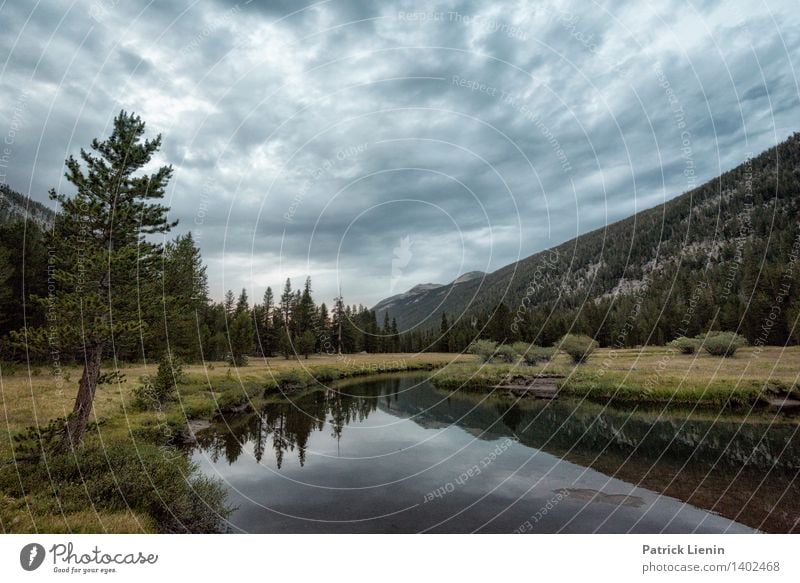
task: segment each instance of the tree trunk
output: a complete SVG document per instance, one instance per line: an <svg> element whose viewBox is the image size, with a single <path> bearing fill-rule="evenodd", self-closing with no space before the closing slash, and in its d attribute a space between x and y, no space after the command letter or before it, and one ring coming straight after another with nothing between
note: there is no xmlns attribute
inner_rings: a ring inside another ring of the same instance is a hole
<svg viewBox="0 0 800 583"><path fill-rule="evenodd" d="M100 376L100 370L102 354L102 344L96 344L87 348L84 369L79 383L79 387L72 414L65 425L65 434L57 447L57 451L64 451L76 447L81 443L92 409L98 381Z"/></svg>

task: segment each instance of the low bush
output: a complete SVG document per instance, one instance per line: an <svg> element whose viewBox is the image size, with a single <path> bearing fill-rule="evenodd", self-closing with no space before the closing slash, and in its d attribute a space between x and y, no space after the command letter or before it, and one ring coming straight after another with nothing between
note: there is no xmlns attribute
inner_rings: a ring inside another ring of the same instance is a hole
<svg viewBox="0 0 800 583"><path fill-rule="evenodd" d="M680 353L685 354L694 354L700 346L700 340L684 337L679 337L671 342L672 346L679 350Z"/></svg>
<svg viewBox="0 0 800 583"><path fill-rule="evenodd" d="M133 390L134 404L139 410L161 410L168 403L177 399L177 386L183 379L183 372L182 361L178 358L165 353L159 362L157 372L154 378L144 376L142 384Z"/></svg>
<svg viewBox="0 0 800 583"><path fill-rule="evenodd" d="M543 347L523 342L517 342L511 345L514 350L520 357L525 364L531 366L550 361L555 353L555 348L551 347Z"/></svg>
<svg viewBox="0 0 800 583"><path fill-rule="evenodd" d="M46 461L24 462L16 467L11 465L0 468L0 490L15 498L34 497L37 504L44 507L55 515L83 511L88 508L110 512L135 511L151 516L157 531L163 533L212 533L224 530L225 519L233 510L225 504L226 493L222 483L202 475L197 465L189 461L184 454L175 449L147 444L120 443L85 445L74 452L49 456Z"/></svg>
<svg viewBox="0 0 800 583"><path fill-rule="evenodd" d="M340 373L336 368L332 367L317 367L313 369L312 368L311 372L313 376L318 382L322 383L326 383L331 382L336 380L340 377Z"/></svg>
<svg viewBox="0 0 800 583"><path fill-rule="evenodd" d="M314 384L314 378L311 373L306 370L291 369L278 372L275 377L280 388L285 389L293 389L302 388Z"/></svg>
<svg viewBox="0 0 800 583"><path fill-rule="evenodd" d="M497 348L497 343L489 340L476 340L469 346L468 351L480 357L483 362L490 362L495 353Z"/></svg>
<svg viewBox="0 0 800 583"><path fill-rule="evenodd" d="M720 332L718 333L709 333L702 337L702 347L710 354L714 356L728 357L732 357L739 348L747 344L746 339L737 334L730 332Z"/></svg>
<svg viewBox="0 0 800 583"><path fill-rule="evenodd" d="M579 334L567 334L558 342L557 346L568 354L576 364L585 362L591 354L598 346L597 342L588 336Z"/></svg>
<svg viewBox="0 0 800 583"><path fill-rule="evenodd" d="M511 346L488 340L477 340L470 345L468 350L473 354L478 355L484 363L516 363L519 359L517 352Z"/></svg>
<svg viewBox="0 0 800 583"><path fill-rule="evenodd" d="M509 345L501 344L496 349L494 354L491 358L490 362L497 363L507 363L511 364L515 363L519 360L519 356L515 350Z"/></svg>

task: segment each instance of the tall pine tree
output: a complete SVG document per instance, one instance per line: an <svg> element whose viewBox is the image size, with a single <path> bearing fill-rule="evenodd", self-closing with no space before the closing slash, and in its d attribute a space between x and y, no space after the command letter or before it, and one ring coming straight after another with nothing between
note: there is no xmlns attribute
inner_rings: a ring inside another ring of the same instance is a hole
<svg viewBox="0 0 800 583"><path fill-rule="evenodd" d="M72 197L51 190L50 196L60 204L60 212L51 243L57 249L53 274L59 288L45 301L58 320L49 327L51 332L55 326L64 349L73 348L80 350L83 368L73 409L65 424L65 434L58 448L74 447L82 441L92 409L98 384L114 377L101 372L102 357L114 357L113 350L118 337L140 333L143 325L138 309L139 305L157 301L153 282L157 280L161 247L146 236L165 233L176 224L167 221L168 208L160 204L172 174L171 166L162 166L150 174L137 175L150 161L161 145L161 135L151 140L144 139L145 124L139 117L122 111L114 120L112 133L105 141L92 140L91 151L81 150L80 157L83 164L71 156L66 160L66 178L77 190ZM41 329L27 336L47 334Z"/></svg>

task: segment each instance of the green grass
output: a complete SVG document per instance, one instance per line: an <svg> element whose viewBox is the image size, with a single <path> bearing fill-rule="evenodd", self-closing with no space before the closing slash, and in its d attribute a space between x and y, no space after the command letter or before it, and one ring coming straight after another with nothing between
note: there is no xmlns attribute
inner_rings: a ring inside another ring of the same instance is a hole
<svg viewBox="0 0 800 583"><path fill-rule="evenodd" d="M734 357L721 358L702 353L685 356L672 347L650 347L642 349L619 350L597 349L584 364L574 365L566 354L557 354L551 361L534 366L478 365L477 357L446 354L398 355L355 355L344 358L313 356L308 360L253 360L248 367L233 369L222 363L185 366L184 382L178 386L178 398L162 411L142 411L134 406L133 390L145 374L153 375L156 366L124 365L120 369L127 377L120 383L98 388L92 426L77 458L48 460L57 472L48 474L36 460L25 460L11 438L31 426L44 427L53 418L65 416L71 409L81 370L66 367L66 379L61 387L43 366L38 369L20 365L0 367L0 506L0 526L3 532L165 532L215 529L213 518L199 510L190 486L195 482L220 508L224 507L212 485L206 484L175 446L187 432L190 419L207 420L243 407L258 408L265 403L283 400L285 391L296 393L315 390L334 381L345 384L365 375L397 371L432 370L431 381L439 388L451 391L487 391L509 375L526 377L541 374L563 376L557 382L564 396L625 403L668 403L677 406L702 404L716 407L744 405L777 393L800 395L797 364L800 360L800 348L740 348ZM149 494L163 488L182 519L175 523ZM121 488L107 478L118 475L133 489ZM160 458L178 460L165 465ZM109 462L105 454L115 452Z"/></svg>
<svg viewBox="0 0 800 583"><path fill-rule="evenodd" d="M430 380L437 388L449 391L487 391L498 385L523 383L538 375L559 375L556 381L561 396L625 403L653 403L718 407L741 407L764 401L774 396L788 394L800 397L797 363L800 359L800 347L755 349L741 348L735 356L723 359L706 354L684 355L674 348L649 347L642 349L617 350L599 349L583 364L573 364L567 355L560 354L550 362L533 366L455 364L438 371Z"/></svg>
<svg viewBox="0 0 800 583"><path fill-rule="evenodd" d="M190 419L210 420L218 415L245 408L257 409L267 402L283 400L285 392L314 391L334 381L387 372L431 370L456 360L469 361L475 357L446 354L397 355L346 355L342 358L313 355L309 360L252 360L248 367L230 368L221 362L185 366L183 382L178 385L177 401L169 402L162 411L142 410L136 403L134 389L145 375L154 375L157 362L148 366L124 364L119 369L126 376L120 383L98 387L90 429L77 455L49 456L45 463L28 442L30 451L23 451L13 438L31 427L45 428L51 419L66 416L71 410L81 370L76 367L65 367L64 382L60 384L42 367L0 365L0 408L3 412L0 434L0 532L40 532L67 533L206 532L218 529L226 510L218 486L202 477L177 446L187 434ZM209 505L199 502L196 491Z"/></svg>
<svg viewBox="0 0 800 583"><path fill-rule="evenodd" d="M0 516L4 532L29 532L35 530L49 532L50 527L61 531L102 532L119 527L128 532L195 533L214 532L222 529L225 517L232 511L224 503L226 492L221 483L208 478L179 450L149 444L118 441L100 444L93 440L80 448L76 454L51 454L0 466L0 489L3 493Z"/></svg>

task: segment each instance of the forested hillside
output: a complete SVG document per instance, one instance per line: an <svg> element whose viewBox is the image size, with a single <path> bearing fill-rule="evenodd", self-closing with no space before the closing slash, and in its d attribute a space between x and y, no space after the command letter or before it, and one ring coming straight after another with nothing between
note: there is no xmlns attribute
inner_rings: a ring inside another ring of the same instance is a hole
<svg viewBox="0 0 800 583"><path fill-rule="evenodd" d="M798 286L800 282L797 255L800 244L800 133L715 179L668 202L519 261L482 278L420 291L405 301L401 296L387 311L396 320L401 332L417 327L416 335L433 339L446 330L445 342L456 350L464 346L477 335L498 339L521 339L548 345L569 330L591 334L603 345L663 344L679 335L694 335L709 329L737 330L752 343L775 344L800 341L795 322L798 312ZM379 320L386 313L385 301L376 306Z"/></svg>
<svg viewBox="0 0 800 583"><path fill-rule="evenodd" d="M43 295L46 291L47 281L46 275L47 251L42 231L52 225L55 215L49 208L13 190L6 185L0 185L0 336L4 336L10 331L20 329L24 324L23 300L31 294ZM41 324L40 314L27 314L35 319L35 325ZM26 277L25 272L38 274L34 277Z"/></svg>
<svg viewBox="0 0 800 583"><path fill-rule="evenodd" d="M0 184L0 225L26 219L35 223L41 227L51 226L55 215L53 211L44 205L29 198L15 191L5 184Z"/></svg>

